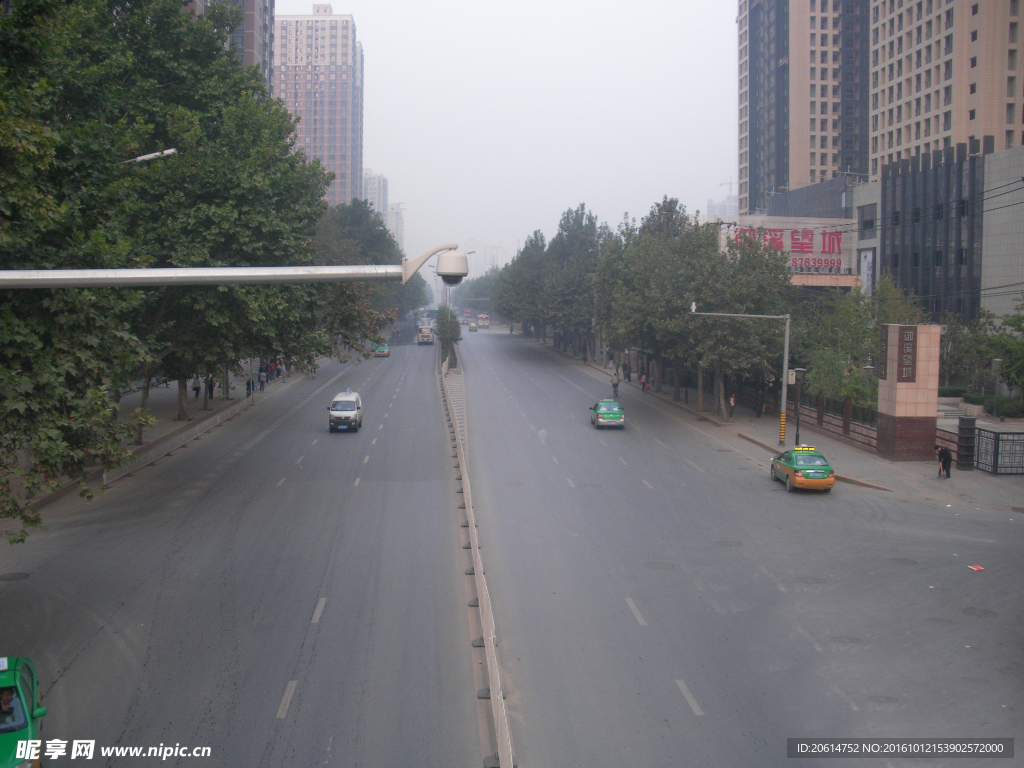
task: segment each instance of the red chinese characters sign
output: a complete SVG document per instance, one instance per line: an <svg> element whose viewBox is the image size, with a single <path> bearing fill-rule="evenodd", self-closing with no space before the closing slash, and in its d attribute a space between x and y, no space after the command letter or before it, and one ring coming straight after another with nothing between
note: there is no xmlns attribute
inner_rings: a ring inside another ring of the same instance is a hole
<svg viewBox="0 0 1024 768"><path fill-rule="evenodd" d="M787 229L763 229L762 241L772 249L782 251L788 250L792 255L789 267L793 269L804 267L837 269L843 267L842 254L843 231L822 231L818 234L812 229L789 229L787 238ZM744 236L754 239L758 239L758 230L750 228L737 228L735 238L737 242ZM819 246L818 256L814 256L816 240Z"/></svg>

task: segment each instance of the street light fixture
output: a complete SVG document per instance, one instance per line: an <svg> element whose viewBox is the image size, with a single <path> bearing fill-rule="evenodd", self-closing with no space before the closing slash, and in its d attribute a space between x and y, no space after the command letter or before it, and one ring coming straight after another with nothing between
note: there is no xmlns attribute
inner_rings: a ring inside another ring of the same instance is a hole
<svg viewBox="0 0 1024 768"><path fill-rule="evenodd" d="M743 314L733 313L711 313L697 312L697 305L695 301L691 303L691 314L695 315L746 318L775 319L785 319L785 325L783 365L781 384L780 426L779 435L779 446L785 445L785 427L786 421L789 348L791 320L791 314L777 315Z"/></svg>

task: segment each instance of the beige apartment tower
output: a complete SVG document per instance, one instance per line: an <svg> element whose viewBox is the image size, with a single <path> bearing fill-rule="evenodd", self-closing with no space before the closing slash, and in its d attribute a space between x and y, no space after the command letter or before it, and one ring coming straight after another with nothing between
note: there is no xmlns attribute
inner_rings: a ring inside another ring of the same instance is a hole
<svg viewBox="0 0 1024 768"><path fill-rule="evenodd" d="M314 4L312 15L278 16L275 23L275 93L297 119L296 148L305 152L310 159L318 159L335 177L326 194L328 204L346 204L362 196L363 156L363 49L357 40L354 19L349 15L335 15L330 4Z"/></svg>
<svg viewBox="0 0 1024 768"><path fill-rule="evenodd" d="M1024 142L1024 54L1021 43L1020 0L883 0L871 4L871 180L880 178L882 166L926 152L967 144L969 153L1007 149Z"/></svg>
<svg viewBox="0 0 1024 768"><path fill-rule="evenodd" d="M744 214L767 210L769 196L846 174L865 179L868 171L868 56L869 0L740 0L738 7L739 63L739 213Z"/></svg>

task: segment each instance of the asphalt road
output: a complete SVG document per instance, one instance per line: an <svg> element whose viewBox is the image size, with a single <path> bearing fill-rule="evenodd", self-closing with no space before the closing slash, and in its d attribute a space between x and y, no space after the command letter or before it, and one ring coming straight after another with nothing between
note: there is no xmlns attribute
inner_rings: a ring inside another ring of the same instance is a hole
<svg viewBox="0 0 1024 768"><path fill-rule="evenodd" d="M38 664L48 715L44 721L43 739L90 739L100 746L209 745L211 759L113 759L110 765L311 766L478 766L485 751L478 724L486 703L478 702L466 561L456 514L455 483L434 370L435 348L398 345L389 359L374 359L344 368L335 362L320 369L318 379L300 378L178 452L118 483L92 505L70 498L46 509L47 532L35 532L25 546L0 548L0 574L28 573L23 581L0 581L3 654L31 656ZM335 393L349 387L363 394L365 425L357 434L328 434L326 407Z"/></svg>
<svg viewBox="0 0 1024 768"><path fill-rule="evenodd" d="M830 494L787 492L769 479L763 452L723 442L710 426L628 388L621 395L629 423L625 431L595 431L586 409L611 390L599 373L503 328L465 335L460 348L466 371L470 468L517 756L522 766L665 766L779 766L786 763L786 737L1014 737L1024 750L1021 708L1024 650L1021 643L1022 526L1005 513L894 501L891 494L841 484ZM1009 765L1019 759L843 760L842 765ZM835 765L833 760L806 759L798 765Z"/></svg>

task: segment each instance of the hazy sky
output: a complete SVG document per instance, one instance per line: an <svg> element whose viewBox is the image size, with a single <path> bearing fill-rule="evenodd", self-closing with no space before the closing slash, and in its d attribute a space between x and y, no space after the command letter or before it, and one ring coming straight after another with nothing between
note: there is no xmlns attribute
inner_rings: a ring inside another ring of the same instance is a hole
<svg viewBox="0 0 1024 768"><path fill-rule="evenodd" d="M405 246L410 257L446 241L505 247L509 258L528 235L538 228L550 239L564 210L582 204L614 226L626 212L639 219L665 194L679 198L692 211L726 195L724 183L737 178L737 86L736 3L732 0L639 0L629 3L600 0L522 0L512 3L448 0L432 2L332 1L334 14L352 14L366 55L364 165L389 178L389 201L406 205ZM277 14L310 14L313 3L303 0L276 0ZM474 274L488 266L472 256Z"/></svg>

